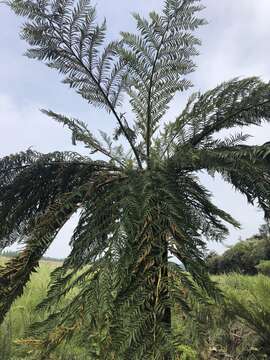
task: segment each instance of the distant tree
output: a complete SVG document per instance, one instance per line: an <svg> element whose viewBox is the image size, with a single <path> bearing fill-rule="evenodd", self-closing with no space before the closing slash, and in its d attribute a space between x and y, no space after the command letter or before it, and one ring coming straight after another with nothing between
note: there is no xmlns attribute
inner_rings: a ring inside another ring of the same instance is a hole
<svg viewBox="0 0 270 360"><path fill-rule="evenodd" d="M206 22L195 15L203 8L197 0L166 0L161 14L152 11L146 20L136 13L137 34L122 32L120 40L105 45L106 22L96 26L94 7L84 0L75 3L71 0L10 0L9 5L18 14L28 18L20 36L30 44L27 57L40 60L63 75L63 81L91 104L106 110L117 123L112 137L100 131L101 139L92 133L84 122L49 110L42 110L45 114L71 130L73 145L81 141L98 160L73 152L60 152L41 154L31 150L3 158L0 163L0 244L2 249L18 240L25 245L24 250L4 268L0 268L0 320L2 320L16 298L20 296L39 260L68 219L79 210L80 219L71 240L72 251L61 267L53 275L48 297L40 306L50 308L73 287L80 285L77 295L65 308L53 315L43 324L49 333L56 327L55 335L46 337L45 330L38 330L44 345L41 358L48 359L48 353L78 329L79 323L87 318L92 327L84 336L84 344L91 335L98 332L100 340L96 357L104 359L170 359L176 356L178 345L171 333L171 310L176 303L186 306L184 293L179 285L181 281L194 292L193 281L213 296L217 294L209 278L203 261L204 239L220 241L228 234L226 223L240 226L231 216L213 204L208 190L200 184L197 176L203 169L212 174L220 174L252 203L256 200L269 218L270 144L247 146L248 136L241 132L224 138L220 135L221 131L249 125L259 125L270 120L270 85L255 77L230 80L204 93L197 92L191 96L185 108L175 120L167 123L162 121L176 92L188 89L192 85L186 76L196 68L191 57L198 54L197 47L200 43L192 32ZM131 119L120 109L124 93L128 95L133 113ZM176 257L190 274L193 283L180 267L169 262L170 253ZM99 321L102 308L104 322ZM126 146L121 145L123 138Z"/></svg>
<svg viewBox="0 0 270 360"><path fill-rule="evenodd" d="M260 234L260 236L255 236L251 238L244 241L239 242L226 251L221 255L214 253L209 253L206 258L206 261L208 269L211 274L218 274L234 272L239 272L245 274L253 275L257 274L258 270L258 264L263 260L270 260L270 243L269 238L262 238Z"/></svg>
<svg viewBox="0 0 270 360"><path fill-rule="evenodd" d="M268 221L266 221L265 224L262 224L259 229L259 235L263 238L270 237L270 222Z"/></svg>
<svg viewBox="0 0 270 360"><path fill-rule="evenodd" d="M224 253L219 262L219 270L221 273L238 272L245 274L255 275L257 272L255 267L258 262L256 251L254 251L256 248L256 244L252 241L241 241L231 248Z"/></svg>
<svg viewBox="0 0 270 360"><path fill-rule="evenodd" d="M210 252L209 252L205 258L205 259L207 266L208 271L212 274L218 274L220 271L219 267L220 259L221 258L216 252L212 251Z"/></svg>
<svg viewBox="0 0 270 360"><path fill-rule="evenodd" d="M256 267L259 273L266 275L266 276L270 276L270 260L261 260L257 266Z"/></svg>
<svg viewBox="0 0 270 360"><path fill-rule="evenodd" d="M13 257L18 256L18 252L16 251L2 251L4 252L0 252L0 256L7 257Z"/></svg>

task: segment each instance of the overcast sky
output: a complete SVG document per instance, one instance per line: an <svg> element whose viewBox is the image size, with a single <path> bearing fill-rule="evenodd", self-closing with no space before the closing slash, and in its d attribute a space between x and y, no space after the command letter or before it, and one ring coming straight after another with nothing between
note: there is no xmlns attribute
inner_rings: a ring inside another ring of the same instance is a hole
<svg viewBox="0 0 270 360"><path fill-rule="evenodd" d="M111 130L115 120L102 111L98 111L89 105L71 90L61 83L59 75L42 64L22 56L26 48L26 44L20 40L18 34L22 20L9 11L7 7L0 5L0 145L0 157L12 153L31 147L39 151L46 152L57 150L83 150L79 147L75 148L71 145L70 134L51 120L40 113L39 108L48 108L87 121L91 129ZM214 87L221 82L237 76L242 77L257 75L267 82L270 78L270 26L269 22L270 0L206 0L201 2L207 7L202 13L209 23L198 32L202 42L201 53L197 60L198 69L191 77L195 90L205 90ZM218 178L213 180L204 174L200 179L213 193L215 203L233 215L242 225L242 230L232 230L224 245L209 244L210 248L221 252L225 247L236 242L240 237L243 239L256 233L260 224L263 223L263 213L255 207L248 205L244 197L237 193L228 185ZM106 17L108 26L108 38L116 39L120 30L135 30L134 22L130 13L137 12L146 14L153 9L157 10L161 9L163 1L159 0L96 0L99 19ZM69 253L69 237L76 221L75 217L63 230L48 251L48 256L63 257ZM267 123L260 128L251 128L246 131L254 136L250 142L260 144L270 140L270 127ZM188 94L182 94L173 101L168 117L173 120L180 112Z"/></svg>

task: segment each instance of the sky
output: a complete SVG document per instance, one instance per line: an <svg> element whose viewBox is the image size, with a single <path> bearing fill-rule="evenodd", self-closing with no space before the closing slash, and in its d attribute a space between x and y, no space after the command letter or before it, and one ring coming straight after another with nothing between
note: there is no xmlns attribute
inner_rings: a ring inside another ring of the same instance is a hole
<svg viewBox="0 0 270 360"><path fill-rule="evenodd" d="M100 129L110 132L115 124L114 119L104 112L96 109L89 105L74 92L62 83L58 74L41 63L22 56L28 46L18 37L22 21L5 6L0 4L0 157L31 148L45 153L57 150L73 150L85 152L81 146L73 148L69 132L40 113L39 109L44 108L78 118L88 123L94 132ZM201 14L208 22L197 34L202 41L200 56L196 58L197 70L190 77L194 85L193 91L210 89L222 82L235 77L259 76L265 81L270 81L270 27L269 22L270 0L205 0L201 2L207 7ZM231 186L223 182L219 177L213 180L206 173L200 176L203 184L212 191L214 203L232 214L243 225L240 230L231 229L230 234L223 244L209 243L209 248L221 252L240 239L244 239L256 233L263 220L263 213L256 207L252 207L241 194L234 191ZM99 21L106 17L108 29L108 39L117 39L120 30L135 31L135 26L131 13L138 12L145 15L152 10L160 11L163 1L159 0L95 0ZM68 243L77 218L75 215L62 230L46 255L61 258L67 256L70 250ZM270 140L270 124L264 124L261 128L255 127L243 130L252 135L251 144L261 144ZM167 115L168 119L173 120L181 111L190 92L176 96Z"/></svg>

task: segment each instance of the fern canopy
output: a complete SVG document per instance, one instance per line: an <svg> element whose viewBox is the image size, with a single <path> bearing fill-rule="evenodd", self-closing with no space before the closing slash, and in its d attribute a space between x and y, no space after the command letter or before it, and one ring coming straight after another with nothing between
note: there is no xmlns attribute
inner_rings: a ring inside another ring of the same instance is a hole
<svg viewBox="0 0 270 360"><path fill-rule="evenodd" d="M203 8L198 0L166 0L161 14L153 12L145 19L138 14L133 15L137 25L137 33L122 32L119 40L106 44L106 22L97 25L95 8L86 0L75 1L69 0L12 0L8 3L15 13L27 19L20 36L30 44L26 56L41 61L59 72L65 84L72 88L90 104L105 109L115 121L115 131L110 135L105 133L93 134L85 122L48 110L41 111L71 130L73 145L81 141L89 151L88 158L76 152L42 154L29 150L0 159L0 249L17 242L24 245L23 251L0 269L0 321L4 318L14 300L22 294L24 287L38 263L62 227L74 213L79 212L79 222L71 238L71 253L60 268L53 273L47 298L38 306L49 310L51 314L45 322L33 326L29 335L39 339L41 359L47 359L58 345L72 336L78 336L82 342L89 342L89 357L97 359L177 359L181 345L171 332L171 318L175 307L180 306L186 311L190 311L186 291L201 301L210 296L216 301L223 299L209 277L202 258L207 240L222 241L228 233L227 224L239 227L238 223L227 213L213 204L210 192L200 183L198 175L202 169L213 175L219 174L245 196L250 203L258 202L268 219L270 215L270 143L254 146L247 145L248 136L242 133L225 136L219 131L251 125L259 126L270 119L270 85L255 77L228 81L205 93L193 93L181 114L170 122L164 122L164 116L174 95L192 86L187 76L196 68L193 59L198 53L200 42L194 34L195 30L206 22L197 15ZM125 95L129 101L134 118L129 119L121 109ZM72 291L74 295L66 305L59 308L59 300ZM130 148L121 146L123 137ZM177 257L178 263L172 262L170 255Z"/></svg>

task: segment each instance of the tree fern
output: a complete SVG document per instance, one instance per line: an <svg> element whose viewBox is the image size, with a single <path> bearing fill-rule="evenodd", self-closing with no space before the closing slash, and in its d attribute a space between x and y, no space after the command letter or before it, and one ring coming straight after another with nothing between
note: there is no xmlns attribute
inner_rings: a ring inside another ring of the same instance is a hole
<svg viewBox="0 0 270 360"><path fill-rule="evenodd" d="M234 79L202 94L197 92L191 96L185 108L175 121L164 123L163 118L175 93L189 88L191 84L186 75L194 70L193 56L197 55L200 42L192 33L205 22L196 15L202 8L198 0L166 0L161 14L152 12L146 20L136 13L137 34L122 32L119 40L106 44L106 21L100 25L96 23L94 7L86 0L76 2L61 0L50 1L12 0L8 3L16 14L28 18L20 35L29 43L28 57L42 61L60 73L67 84L92 105L105 109L117 121L113 134L93 134L82 120L67 117L49 109L42 112L70 129L73 143L82 142L89 151L89 157L74 153L39 154L31 150L0 159L0 249L18 241L25 245L22 253L0 270L0 319L3 319L13 301L19 296L41 257L64 224L74 212L79 212L79 222L71 238L71 252L61 267L53 273L47 298L39 305L51 314L45 322L34 325L26 343L40 345L39 357L47 359L57 346L75 335L81 345L89 344L86 350L92 359L170 359L179 357L179 340L173 336L171 323L172 311L175 306L180 306L186 311L190 311L183 285L201 302L202 294L218 302L221 295L209 278L203 259L206 240L222 241L228 233L226 223L238 227L239 223L212 203L211 194L199 181L198 172L206 170L213 175L219 173L251 202L257 201L268 219L269 215L270 148L268 143L258 146L248 146L246 134L219 136L219 130L250 125L261 125L263 121L270 121L270 85L256 78ZM134 117L129 120L121 108L124 94L128 97ZM170 261L171 254L176 257L188 273ZM64 307L59 300L71 292L73 296ZM122 135L128 141L129 149L124 149L121 143ZM91 160L91 154L100 155L100 160Z"/></svg>

